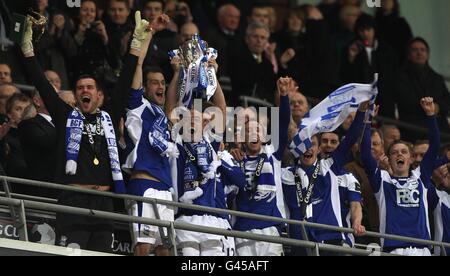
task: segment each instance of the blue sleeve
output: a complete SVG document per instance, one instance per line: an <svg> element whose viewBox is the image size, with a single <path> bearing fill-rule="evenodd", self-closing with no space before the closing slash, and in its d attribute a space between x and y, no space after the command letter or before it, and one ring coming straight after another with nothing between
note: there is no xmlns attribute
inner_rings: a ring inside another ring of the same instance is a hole
<svg viewBox="0 0 450 276"><path fill-rule="evenodd" d="M128 109L131 110L135 109L139 107L143 104L142 100L143 100L144 89L142 88L138 89L130 89L129 97L128 102Z"/></svg>
<svg viewBox="0 0 450 276"><path fill-rule="evenodd" d="M442 157L438 157L435 161L433 167L433 171L449 163L450 163L450 160L446 157L448 156L440 156Z"/></svg>
<svg viewBox="0 0 450 276"><path fill-rule="evenodd" d="M220 168L219 166L219 171L225 179L227 180L223 182L227 185L233 185L237 186L241 190L242 188L243 190L246 185L246 179L244 174L240 168L241 167L235 166L231 166L225 162L222 162L222 166Z"/></svg>
<svg viewBox="0 0 450 276"><path fill-rule="evenodd" d="M364 126L364 122L365 112L361 112L358 110L355 118L345 137L340 144L333 154L334 164L338 166L344 166L348 158L347 157L352 147L357 141ZM369 132L370 134L370 129Z"/></svg>
<svg viewBox="0 0 450 276"><path fill-rule="evenodd" d="M427 196L430 209L430 210L432 213L437 206L439 202L439 197L437 194L436 187L435 189L434 185L430 185Z"/></svg>
<svg viewBox="0 0 450 276"><path fill-rule="evenodd" d="M278 149L274 154L274 155L278 160L282 160L284 152L287 146L288 140L288 132L289 126L291 119L291 114L289 97L287 96L281 96L280 99L280 105L279 128L279 145Z"/></svg>
<svg viewBox="0 0 450 276"><path fill-rule="evenodd" d="M436 116L428 116L427 119L428 128L429 148L422 161L420 166L421 174L421 178L425 185L429 185L431 176L434 169L434 165L438 155L440 146L440 134L438 126Z"/></svg>
<svg viewBox="0 0 450 276"><path fill-rule="evenodd" d="M347 190L347 196L349 201L352 202L362 202L362 197L361 193L355 192L356 191Z"/></svg>
<svg viewBox="0 0 450 276"><path fill-rule="evenodd" d="M371 128L369 124L367 124L364 134L361 146L361 160L364 166L374 193L376 193L380 190L382 181L381 176L381 170L378 168L377 161L373 158L371 150Z"/></svg>
<svg viewBox="0 0 450 276"><path fill-rule="evenodd" d="M221 144L222 143L218 142L215 141L210 143L213 149L216 153L219 152Z"/></svg>

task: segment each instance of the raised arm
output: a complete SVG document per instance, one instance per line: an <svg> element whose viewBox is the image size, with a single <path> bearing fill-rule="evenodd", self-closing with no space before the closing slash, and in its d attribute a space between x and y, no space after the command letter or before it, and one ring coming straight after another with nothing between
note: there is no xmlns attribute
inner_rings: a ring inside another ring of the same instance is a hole
<svg viewBox="0 0 450 276"><path fill-rule="evenodd" d="M433 98L427 97L422 99L420 103L427 117L428 130L429 148L422 161L420 166L421 170L421 174L429 180L432 175L434 165L438 155L440 146L440 134L435 113L436 115L436 110ZM427 183L430 181L426 181Z"/></svg>
<svg viewBox="0 0 450 276"><path fill-rule="evenodd" d="M164 14L158 17L151 23L141 19L141 14L138 10L135 14L135 18L136 26L134 32L129 54L126 58L118 83L114 90L112 98L113 104L113 111L117 118L120 118L123 113L128 102L128 94L123 91L129 91L130 87L134 84L133 80L142 54L147 51L149 44L154 32L165 28L169 21L169 18ZM142 76L142 69L141 74Z"/></svg>
<svg viewBox="0 0 450 276"><path fill-rule="evenodd" d="M179 98L178 94L178 90L179 80L181 72L181 59L178 57L174 57L171 61L172 68L174 72L173 78L172 79L168 87L167 92L165 107L166 114L169 119L171 119L170 115L171 115L172 111L177 107Z"/></svg>
<svg viewBox="0 0 450 276"><path fill-rule="evenodd" d="M21 45L21 49L24 55L25 59L25 66L28 77L30 77L34 86L36 87L40 94L50 114L54 119L58 119L62 117L66 114L70 107L63 101L59 97L54 87L50 83L45 76L43 71L38 62L35 56L34 51L32 40L33 34L32 26L31 22L28 22L25 32L23 40Z"/></svg>
<svg viewBox="0 0 450 276"><path fill-rule="evenodd" d="M225 130L227 114L226 112L227 106L225 98L223 91L219 82L217 80L217 88L215 93L213 97L212 96L212 101L214 105L221 109L223 116L223 126L224 126L223 130ZM213 66L214 68L217 73L219 69L219 65L218 65L216 60L215 59L208 61L208 66Z"/></svg>
<svg viewBox="0 0 450 276"><path fill-rule="evenodd" d="M293 86L293 80L290 78L280 78L277 83L277 92L280 96L280 104L279 111L280 109L279 120L279 145L277 150L274 154L277 159L280 160L283 158L283 155L288 143L288 132L289 126L291 119L291 114L289 96L288 97L290 87Z"/></svg>
<svg viewBox="0 0 450 276"><path fill-rule="evenodd" d="M364 126L364 120L365 114L369 107L369 102L365 102L360 104L360 105L355 118L345 137L333 154L333 158L336 164L341 165L339 166L344 166L346 158L352 147L357 141ZM369 131L370 134L370 128Z"/></svg>
<svg viewBox="0 0 450 276"><path fill-rule="evenodd" d="M372 155L371 148L371 128L370 124L366 124L366 125L361 146L361 160L367 174L374 193L376 193L380 190L381 184L381 171L378 167L377 162Z"/></svg>

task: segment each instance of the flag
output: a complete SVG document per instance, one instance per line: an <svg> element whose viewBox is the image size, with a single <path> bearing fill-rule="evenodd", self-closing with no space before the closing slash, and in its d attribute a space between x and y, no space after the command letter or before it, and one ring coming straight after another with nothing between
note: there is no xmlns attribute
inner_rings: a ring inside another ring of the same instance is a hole
<svg viewBox="0 0 450 276"><path fill-rule="evenodd" d="M349 84L342 87L333 92L329 96L307 113L301 122L299 128L299 132L294 138L290 146L290 150L297 159L312 146L311 139L315 134L321 133L332 132L338 128L352 112L356 112L361 103L369 100L374 101L378 93L377 84L377 80L372 84Z"/></svg>

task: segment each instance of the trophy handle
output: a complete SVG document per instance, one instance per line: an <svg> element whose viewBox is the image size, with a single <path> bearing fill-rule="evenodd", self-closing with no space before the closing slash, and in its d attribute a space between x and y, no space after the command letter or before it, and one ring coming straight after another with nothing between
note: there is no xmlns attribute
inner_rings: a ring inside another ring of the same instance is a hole
<svg viewBox="0 0 450 276"><path fill-rule="evenodd" d="M33 27L35 27L39 32L35 40L35 42L38 42L41 38L45 31L45 27L48 21L46 17L30 9L29 11L29 15L27 17L31 23Z"/></svg>

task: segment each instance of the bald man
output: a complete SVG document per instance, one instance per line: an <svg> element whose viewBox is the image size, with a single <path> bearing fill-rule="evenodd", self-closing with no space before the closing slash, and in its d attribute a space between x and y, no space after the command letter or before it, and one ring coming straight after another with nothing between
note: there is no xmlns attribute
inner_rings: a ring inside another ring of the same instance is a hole
<svg viewBox="0 0 450 276"><path fill-rule="evenodd" d="M196 24L190 22L183 25L180 30L180 44L182 44L187 41L192 39L192 38L195 34L199 34L199 30Z"/></svg>
<svg viewBox="0 0 450 276"><path fill-rule="evenodd" d="M211 26L202 33L202 38L208 42L209 46L218 50L218 54L219 74L221 76L229 76L229 57L231 49L236 49L240 44L240 35L238 31L241 15L240 10L235 6L231 4L225 4L218 9L217 20L217 26ZM243 45L242 48L246 48Z"/></svg>

